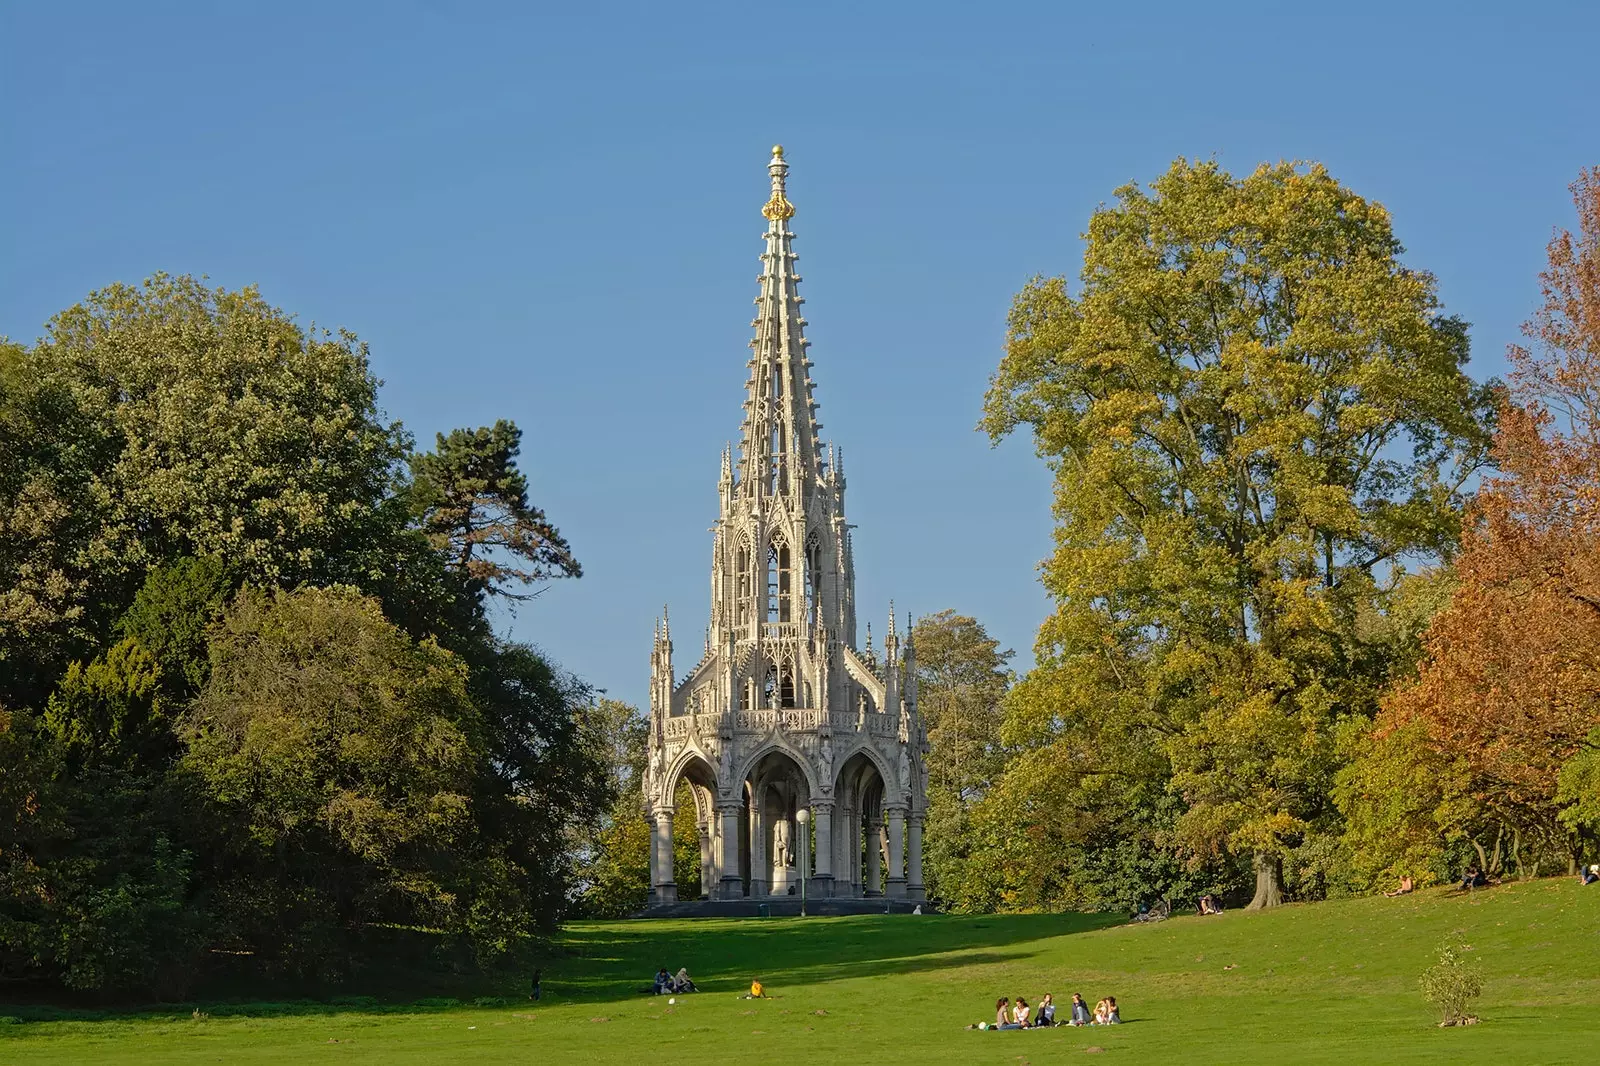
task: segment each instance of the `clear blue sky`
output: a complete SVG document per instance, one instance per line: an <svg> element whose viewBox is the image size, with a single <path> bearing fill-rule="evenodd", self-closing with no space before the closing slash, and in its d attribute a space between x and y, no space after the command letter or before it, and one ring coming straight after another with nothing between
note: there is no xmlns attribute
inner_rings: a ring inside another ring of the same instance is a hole
<svg viewBox="0 0 1600 1066"><path fill-rule="evenodd" d="M1391 208L1410 264L1436 272L1446 307L1472 321L1477 376L1501 373L1503 349L1537 301L1536 276L1551 229L1572 219L1566 186L1582 165L1600 162L1600 4L870 4L0 3L0 332L29 341L52 313L111 280L136 281L156 271L203 273L232 288L249 282L307 323L348 326L370 342L386 408L427 443L436 431L509 417L521 424L534 494L570 539L587 572L521 609L511 627L614 696L644 698L651 619L670 601L682 666L696 660L705 617L718 451L737 431L770 144L786 144L823 430L847 449L861 600L879 632L889 597L918 614L948 607L978 616L1025 661L1046 606L1035 565L1050 549L1049 479L1025 441L994 449L973 429L1012 295L1032 274L1076 274L1085 219L1121 182L1154 178L1175 156L1215 157L1235 172L1277 158L1321 159L1339 179Z"/></svg>

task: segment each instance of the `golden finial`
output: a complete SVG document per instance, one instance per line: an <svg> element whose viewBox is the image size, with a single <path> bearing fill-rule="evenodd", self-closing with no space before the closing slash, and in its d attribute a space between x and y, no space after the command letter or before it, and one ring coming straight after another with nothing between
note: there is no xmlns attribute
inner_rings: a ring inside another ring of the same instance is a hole
<svg viewBox="0 0 1600 1066"><path fill-rule="evenodd" d="M795 210L792 204L785 198L784 177L787 171L782 145L774 145L772 160L769 166L772 177L772 195L768 202L763 206L762 213L769 221L782 221L793 217Z"/></svg>

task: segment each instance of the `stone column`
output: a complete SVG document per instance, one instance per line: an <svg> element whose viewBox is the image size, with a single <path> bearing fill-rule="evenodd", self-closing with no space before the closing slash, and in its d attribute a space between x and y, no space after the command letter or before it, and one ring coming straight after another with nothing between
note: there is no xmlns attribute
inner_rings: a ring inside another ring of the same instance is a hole
<svg viewBox="0 0 1600 1066"><path fill-rule="evenodd" d="M879 897L884 894L880 886L881 839L882 829L878 815L869 813L865 818L865 840L866 858L863 895L869 897Z"/></svg>
<svg viewBox="0 0 1600 1066"><path fill-rule="evenodd" d="M712 896L720 899L743 899L744 892L742 879L740 875L739 848L739 824L742 807L736 803L717 806L716 811L721 827L719 838L720 847L716 865L720 878L716 889Z"/></svg>
<svg viewBox="0 0 1600 1066"><path fill-rule="evenodd" d="M808 891L813 898L830 898L833 894L832 858L833 854L832 835L833 803L813 801L811 806L815 837L815 863Z"/></svg>
<svg viewBox="0 0 1600 1066"><path fill-rule="evenodd" d="M907 817L908 835L908 857L907 898L920 901L926 899L922 863L922 835L924 820L922 814L912 814Z"/></svg>
<svg viewBox="0 0 1600 1066"><path fill-rule="evenodd" d="M892 898L904 898L906 894L906 884L904 874L905 810L899 806L887 809L888 831L888 864L886 882L886 895Z"/></svg>
<svg viewBox="0 0 1600 1066"><path fill-rule="evenodd" d="M701 881L701 895L708 899L714 896L718 870L715 857L715 839L717 835L710 820L697 824L699 841Z"/></svg>
<svg viewBox="0 0 1600 1066"><path fill-rule="evenodd" d="M753 897L770 895L771 866L767 846L767 822L765 814L757 803L751 805L748 819L750 843L750 879L749 894Z"/></svg>
<svg viewBox="0 0 1600 1066"><path fill-rule="evenodd" d="M850 887L854 878L853 868L847 846L850 840L859 838L851 836L852 812L847 804L835 808L833 832L833 850L832 855L835 895L842 896L852 895L853 891Z"/></svg>
<svg viewBox="0 0 1600 1066"><path fill-rule="evenodd" d="M655 889L658 879L658 855L657 830L653 813L647 811L644 816L649 826L648 868L649 904L655 904Z"/></svg>
<svg viewBox="0 0 1600 1066"><path fill-rule="evenodd" d="M677 896L674 875L673 850L673 808L663 807L656 810L654 839L655 849L655 891L657 904L667 904L676 902Z"/></svg>

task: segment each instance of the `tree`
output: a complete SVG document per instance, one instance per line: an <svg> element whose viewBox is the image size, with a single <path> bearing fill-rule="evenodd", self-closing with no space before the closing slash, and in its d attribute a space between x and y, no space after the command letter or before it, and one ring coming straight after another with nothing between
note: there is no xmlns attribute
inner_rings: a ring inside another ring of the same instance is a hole
<svg viewBox="0 0 1600 1066"><path fill-rule="evenodd" d="M422 527L435 547L445 554L474 591L524 599L510 590L513 584L528 584L558 576L581 577L582 570L567 543L541 509L529 504L527 479L516 467L522 433L511 421L501 420L489 427L438 434L435 451L412 456L413 489Z"/></svg>
<svg viewBox="0 0 1600 1066"><path fill-rule="evenodd" d="M9 460L0 469L0 596L0 691L22 705L39 699L63 663L86 653L125 611L151 566L183 556L218 558L240 581L291 586L300 582L371 584L381 575L386 556L371 549L405 519L385 509L410 442L399 426L381 421L365 346L354 335L304 329L255 290L211 289L195 278L158 274L140 286L111 285L51 319L45 337L23 353L10 352L0 373L0 442ZM13 436L21 445L16 461L8 447Z"/></svg>
<svg viewBox="0 0 1600 1066"><path fill-rule="evenodd" d="M598 699L583 721L586 744L593 752L603 752L612 793L604 818L579 842L578 908L583 915L591 917L625 917L645 908L649 897L651 830L642 813L642 780L645 763L648 728L647 718L635 707L618 700Z"/></svg>
<svg viewBox="0 0 1600 1066"><path fill-rule="evenodd" d="M512 522L526 541L540 519L514 466L517 430L505 423L440 454L446 490L469 486L464 531L477 545L463 553L435 543L404 466L411 438L381 417L365 348L355 336L301 327L252 288L230 293L189 277L158 275L139 286L112 285L52 319L43 338L27 347L0 340L0 708L0 817L0 974L77 987L181 990L223 961L256 974L344 972L375 959L399 928L437 930L492 964L551 929L568 907L575 834L600 818L611 793L580 721L592 692L530 647L496 638L468 563L506 560L487 513ZM552 529L548 551L571 553Z"/></svg>
<svg viewBox="0 0 1600 1066"><path fill-rule="evenodd" d="M924 869L929 896L949 906L971 891L961 888L965 864L973 849L971 812L1002 772L1006 754L1000 742L1001 702L1011 681L1006 665L1013 653L1000 647L977 620L946 610L919 619L912 632L917 660L919 707L929 734L928 849Z"/></svg>
<svg viewBox="0 0 1600 1066"><path fill-rule="evenodd" d="M413 642L384 619L377 602L341 588L267 592L247 590L229 607L211 644L211 674L186 719L187 765L231 827L234 878L223 890L239 908L237 933L244 945L295 969L339 969L349 963L336 955L363 926L378 920L465 932L474 907L496 898L493 869L469 862L477 842L472 800L476 773L486 760L483 722L468 696L466 665L431 642ZM521 927L521 914L500 914L510 929Z"/></svg>
<svg viewBox="0 0 1600 1066"><path fill-rule="evenodd" d="M1572 187L1579 218L1579 233L1559 232L1549 245L1543 306L1523 331L1533 345L1510 348L1512 372L1494 443L1498 475L1485 479L1473 504L1465 546L1456 564L1460 586L1426 633L1426 656L1418 676L1390 695L1376 729L1373 758L1383 759L1399 739L1452 768L1460 784L1445 804L1389 819L1397 828L1442 827L1471 841L1484 868L1499 868L1503 850L1517 868L1576 850L1571 834L1585 823L1580 792L1600 724L1600 168L1591 168ZM1351 794L1351 809L1368 818L1378 800L1366 789Z"/></svg>
<svg viewBox="0 0 1600 1066"><path fill-rule="evenodd" d="M1035 280L1015 299L1006 354L988 392L984 426L996 441L1026 424L1055 474L1056 549L1043 574L1057 605L1035 647L1039 668L1071 701L1058 712L1111 721L1170 764L1170 785L1185 802L1174 837L1193 861L1244 855L1255 864L1258 907L1279 901L1283 855L1335 816L1327 796L1338 758L1332 741L1341 718L1371 713L1372 680L1354 620L1384 597L1383 572L1450 553L1459 538L1459 488L1482 461L1487 394L1465 377L1465 324L1440 314L1432 277L1403 265L1387 212L1337 183L1322 167L1278 164L1236 180L1215 165L1177 162L1147 190L1128 185L1090 220L1079 294L1060 278ZM1056 715L1047 715L1030 734L1041 739L1064 731Z"/></svg>

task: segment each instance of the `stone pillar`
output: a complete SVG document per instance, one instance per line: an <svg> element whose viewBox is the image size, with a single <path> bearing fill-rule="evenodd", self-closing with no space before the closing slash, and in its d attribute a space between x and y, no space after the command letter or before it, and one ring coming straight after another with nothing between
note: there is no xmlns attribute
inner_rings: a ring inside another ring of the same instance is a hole
<svg viewBox="0 0 1600 1066"><path fill-rule="evenodd" d="M716 832L710 820L697 824L699 840L701 883L701 896L708 899L714 896L718 870L715 857Z"/></svg>
<svg viewBox="0 0 1600 1066"><path fill-rule="evenodd" d="M907 817L908 837L908 857L907 898L920 901L926 899L922 863L922 835L924 819L921 814L914 814Z"/></svg>
<svg viewBox="0 0 1600 1066"><path fill-rule="evenodd" d="M851 840L858 840L860 835L852 836L851 831L853 813L847 804L835 808L833 831L833 851L832 855L834 882L834 894L840 896L849 896L855 894L851 886L854 880L854 871L847 846Z"/></svg>
<svg viewBox="0 0 1600 1066"><path fill-rule="evenodd" d="M765 813L758 804L753 803L750 808L748 821L750 842L750 879L749 894L753 897L770 895L771 890L771 863L768 855L767 840L767 821Z"/></svg>
<svg viewBox="0 0 1600 1066"><path fill-rule="evenodd" d="M813 801L811 807L815 836L815 863L808 892L814 898L830 898L833 894L832 857L833 853L832 834L833 803Z"/></svg>
<svg viewBox="0 0 1600 1066"><path fill-rule="evenodd" d="M712 897L722 899L742 899L744 894L739 861L739 826L741 806L737 804L719 805L715 811L721 825L719 837L721 846L716 865L720 875L718 886Z"/></svg>
<svg viewBox="0 0 1600 1066"><path fill-rule="evenodd" d="M673 846L673 808L663 806L655 811L653 840L655 856L655 901L659 904L676 903L677 895L674 877Z"/></svg>
<svg viewBox="0 0 1600 1066"><path fill-rule="evenodd" d="M899 807L892 807L887 810L888 832L888 862L886 882L886 895L892 898L904 898L906 894L906 884L904 874L905 810Z"/></svg>
<svg viewBox="0 0 1600 1066"><path fill-rule="evenodd" d="M657 860L658 856L657 831L653 812L647 811L643 814L649 826L648 869L648 883L649 903L653 904L655 900L655 889L658 879L658 867Z"/></svg>
<svg viewBox="0 0 1600 1066"><path fill-rule="evenodd" d="M879 897L884 894L880 886L881 838L882 829L878 816L870 813L865 818L865 836L866 860L863 895L869 897Z"/></svg>

